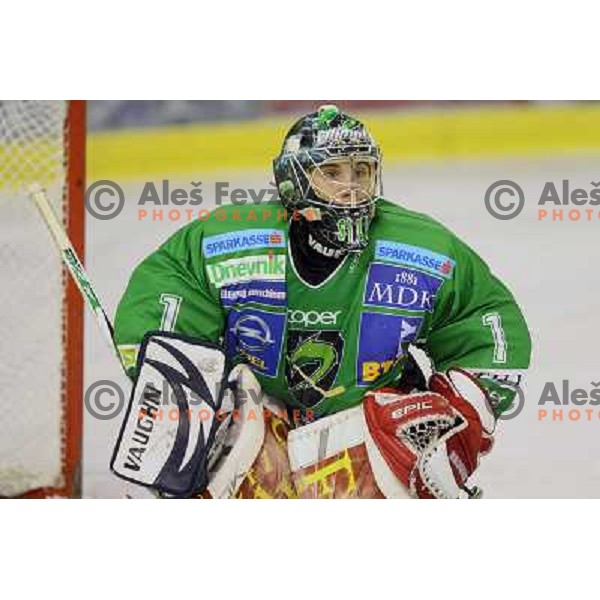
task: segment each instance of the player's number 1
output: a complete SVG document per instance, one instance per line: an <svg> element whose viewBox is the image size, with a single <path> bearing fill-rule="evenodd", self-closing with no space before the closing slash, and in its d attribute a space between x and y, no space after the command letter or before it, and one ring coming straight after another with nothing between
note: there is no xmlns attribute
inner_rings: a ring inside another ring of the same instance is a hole
<svg viewBox="0 0 600 600"><path fill-rule="evenodd" d="M483 316L482 320L484 325L490 327L494 342L493 362L501 364L506 363L507 357L507 346L505 334L502 325L501 316L497 313L488 313Z"/></svg>
<svg viewBox="0 0 600 600"><path fill-rule="evenodd" d="M160 302L164 307L161 323L160 330L168 332L172 332L174 330L181 303L182 299L181 297L170 294L163 293L160 298Z"/></svg>

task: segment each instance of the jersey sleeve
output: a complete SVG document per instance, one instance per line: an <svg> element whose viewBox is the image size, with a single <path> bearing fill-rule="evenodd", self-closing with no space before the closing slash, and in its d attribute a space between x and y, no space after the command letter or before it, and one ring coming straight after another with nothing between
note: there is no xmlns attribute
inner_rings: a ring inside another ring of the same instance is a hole
<svg viewBox="0 0 600 600"><path fill-rule="evenodd" d="M129 373L133 375L138 348L145 333L152 330L172 331L213 342L220 342L224 328L225 314L219 299L212 291L208 283L202 250L203 226L202 222L195 222L181 229L159 248L139 264L133 272L116 311L114 327L115 338L122 358Z"/></svg>
<svg viewBox="0 0 600 600"><path fill-rule="evenodd" d="M453 366L458 366L474 372L491 394L500 413L514 401L516 387L520 385L523 371L529 367L531 352L531 339L525 319L514 297L505 284L492 274L486 264L471 248L456 239L454 278L444 286L433 315L431 328L427 342L428 349L438 369L443 370Z"/></svg>

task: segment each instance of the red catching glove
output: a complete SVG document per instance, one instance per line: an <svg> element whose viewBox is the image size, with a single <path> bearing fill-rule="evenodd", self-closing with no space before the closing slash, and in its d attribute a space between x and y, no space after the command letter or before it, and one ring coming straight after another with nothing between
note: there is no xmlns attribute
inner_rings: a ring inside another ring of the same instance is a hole
<svg viewBox="0 0 600 600"><path fill-rule="evenodd" d="M392 472L417 498L455 498L476 496L480 492L467 489L466 482L478 466L480 456L489 452L492 446L495 417L484 390L470 374L454 367L445 374L435 372L428 380L428 391L405 394L397 390L385 388L370 393L365 396L363 408L370 434Z"/></svg>

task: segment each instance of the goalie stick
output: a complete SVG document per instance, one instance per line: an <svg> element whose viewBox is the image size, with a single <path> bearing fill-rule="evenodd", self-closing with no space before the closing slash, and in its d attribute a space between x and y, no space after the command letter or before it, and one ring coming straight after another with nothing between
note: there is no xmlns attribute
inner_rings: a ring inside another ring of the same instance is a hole
<svg viewBox="0 0 600 600"><path fill-rule="evenodd" d="M210 486L208 479L210 448L214 445L219 423L230 422L213 418L209 434L205 440L205 424L198 419L190 420L192 425L184 419L173 422L152 419L152 429L167 429L168 436L161 436L148 454L154 457L150 467L141 473L145 478L128 476L123 470L122 464L115 462L121 451L139 452L139 439L133 435L123 438L128 425L137 425L140 420L139 413L132 410L134 398L133 394L111 460L111 468L115 474L129 481L147 486L156 493L160 491L185 497L197 489L203 491L208 489L214 497L226 497L235 491L243 479L242 474L252 465L241 453L240 448L250 446L249 455L253 460L259 449L256 445L262 443L261 428L265 426L260 419L258 434L254 423L244 430L244 446L239 446L234 453L229 447L230 456L224 456L222 471ZM127 371L114 339L113 327L75 250L65 229L54 212L45 190L39 184L31 184L28 190L51 234L64 262L89 307L92 311L105 339L110 345L126 375ZM223 378L218 381L214 393L206 387L206 378L211 379L212 367L202 376L194 362L188 360L187 367L193 369L193 383L203 382L205 388L200 396L207 406L221 410L223 403L223 391L227 388L228 380ZM178 406L180 413L189 415L191 405L187 405L186 378L174 365L162 365L165 379L170 378L170 390L179 389ZM182 467L183 456L178 455L189 446L195 448L194 456L188 457ZM146 381L143 377L134 384L132 395L143 383L142 396L146 391ZM187 343L207 352L207 344L195 340ZM182 337L162 332L161 336L183 343ZM171 347L171 352L185 361L185 355ZM156 343L157 335L144 339ZM163 466L158 456L162 451L165 461ZM243 377L237 371L241 381L249 378L248 374ZM176 459L175 464L169 463L172 454ZM223 353L223 370L227 364ZM160 468L152 478L152 470ZM197 390L190 386L190 394ZM156 368L150 370L156 376ZM206 404L207 398L214 403ZM133 466L140 469L140 463Z"/></svg>
<svg viewBox="0 0 600 600"><path fill-rule="evenodd" d="M44 188L38 184L31 184L28 188L30 197L35 203L51 234L52 238L60 253L63 262L71 274L78 288L85 299L88 306L94 314L96 321L105 339L112 349L124 372L128 373L115 343L112 325L96 293L93 285L78 256L64 228L53 209Z"/></svg>

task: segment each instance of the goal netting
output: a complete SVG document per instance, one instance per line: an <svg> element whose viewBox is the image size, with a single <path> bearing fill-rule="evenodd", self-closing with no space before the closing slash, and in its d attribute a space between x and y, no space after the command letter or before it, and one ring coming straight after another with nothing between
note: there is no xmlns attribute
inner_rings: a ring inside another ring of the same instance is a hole
<svg viewBox="0 0 600 600"><path fill-rule="evenodd" d="M83 250L83 211L85 107L81 101L0 101L0 457L0 496L40 495L72 496L77 494L81 438L82 374L82 303L64 269L44 223L27 194L27 185L37 183L45 187L57 214L65 224L72 242L81 257Z"/></svg>

